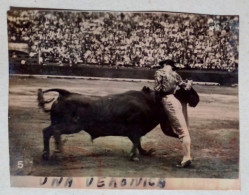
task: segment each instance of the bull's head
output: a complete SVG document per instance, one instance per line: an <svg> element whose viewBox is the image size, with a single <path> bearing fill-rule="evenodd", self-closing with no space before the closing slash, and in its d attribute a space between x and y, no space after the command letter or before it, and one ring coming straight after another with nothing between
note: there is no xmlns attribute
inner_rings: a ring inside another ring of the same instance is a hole
<svg viewBox="0 0 249 195"><path fill-rule="evenodd" d="M200 100L199 97L198 93L196 92L192 86L192 81L188 81L186 84L186 86L184 89L183 87L176 91L175 96L180 102L185 102L189 104L189 106L194 107L196 107ZM145 86L144 86L142 90L143 92L151 95L155 97L156 99L155 91L151 90L149 87Z"/></svg>

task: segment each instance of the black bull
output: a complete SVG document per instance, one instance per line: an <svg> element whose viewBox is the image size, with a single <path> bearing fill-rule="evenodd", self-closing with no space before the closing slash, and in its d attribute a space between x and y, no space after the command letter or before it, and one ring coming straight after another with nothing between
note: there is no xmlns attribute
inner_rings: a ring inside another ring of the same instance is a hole
<svg viewBox="0 0 249 195"><path fill-rule="evenodd" d="M137 154L137 149L141 155L147 155L154 151L153 150L145 151L141 146L140 138L160 124L163 131L166 135L177 137L173 132L168 130L171 127L167 121L167 116L162 113L160 98L154 91L147 87L143 87L142 91L129 91L124 93L99 97L85 96L81 94L72 93L62 89L49 89L45 91L38 89L38 98L39 106L46 112L50 112L51 121L51 125L43 130L44 149L43 156L44 160L49 158L49 141L51 136L54 136L56 148L57 151L62 151L61 136L63 134L72 134L83 130L90 134L92 140L102 136L124 136L129 138L133 144L130 156L132 160L138 159ZM188 103L190 106L195 107L199 101L199 97L195 90L192 88L188 92L183 89L178 90L175 96L183 105ZM45 104L54 100L44 101L43 94L49 92L58 92L59 95L56 101L54 101L50 110L45 109Z"/></svg>

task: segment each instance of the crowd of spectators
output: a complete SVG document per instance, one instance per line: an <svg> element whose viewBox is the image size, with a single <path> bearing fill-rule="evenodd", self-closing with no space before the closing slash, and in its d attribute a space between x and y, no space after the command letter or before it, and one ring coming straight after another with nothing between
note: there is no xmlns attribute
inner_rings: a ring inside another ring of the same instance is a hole
<svg viewBox="0 0 249 195"><path fill-rule="evenodd" d="M238 66L238 60L239 22L237 16L220 16L180 13L152 12L93 12L29 10L16 10L8 12L8 34L9 42L23 42L28 43L30 50L30 56L38 56L40 65L49 62L54 62L61 65L90 64L95 64L121 67L119 66L151 67L163 59L170 58L183 68L226 70L230 71L237 70Z"/></svg>

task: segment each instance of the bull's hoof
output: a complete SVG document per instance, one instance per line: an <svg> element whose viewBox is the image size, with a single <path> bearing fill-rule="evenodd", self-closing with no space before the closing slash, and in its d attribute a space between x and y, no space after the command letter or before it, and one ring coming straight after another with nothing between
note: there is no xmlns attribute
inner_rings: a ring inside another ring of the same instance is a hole
<svg viewBox="0 0 249 195"><path fill-rule="evenodd" d="M62 151L58 149L56 149L55 151L54 149L54 154L58 153L62 153Z"/></svg>
<svg viewBox="0 0 249 195"><path fill-rule="evenodd" d="M52 160L59 161L63 160L64 157L62 153L61 152L57 152L53 151L55 152L51 155L50 159Z"/></svg>
<svg viewBox="0 0 249 195"><path fill-rule="evenodd" d="M155 149L151 148L153 149L148 150L150 151L143 150L139 153L142 153L140 154L146 156L150 156L154 154L155 153Z"/></svg>
<svg viewBox="0 0 249 195"><path fill-rule="evenodd" d="M129 158L131 159L129 160L134 161L139 161L139 158L136 156L134 156Z"/></svg>
<svg viewBox="0 0 249 195"><path fill-rule="evenodd" d="M47 161L49 158L49 153L45 152L44 152L42 156L42 159Z"/></svg>
<svg viewBox="0 0 249 195"><path fill-rule="evenodd" d="M153 148L151 148L148 152L147 150L147 155L153 155L154 154L156 150Z"/></svg>

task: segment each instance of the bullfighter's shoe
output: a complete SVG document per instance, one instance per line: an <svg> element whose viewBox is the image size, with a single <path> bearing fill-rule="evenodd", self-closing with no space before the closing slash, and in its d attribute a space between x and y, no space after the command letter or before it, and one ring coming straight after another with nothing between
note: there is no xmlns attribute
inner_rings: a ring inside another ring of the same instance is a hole
<svg viewBox="0 0 249 195"><path fill-rule="evenodd" d="M192 160L186 160L188 161L178 163L176 166L178 168L185 168L190 167L190 166L192 162Z"/></svg>

